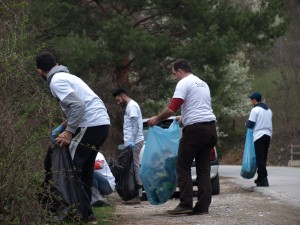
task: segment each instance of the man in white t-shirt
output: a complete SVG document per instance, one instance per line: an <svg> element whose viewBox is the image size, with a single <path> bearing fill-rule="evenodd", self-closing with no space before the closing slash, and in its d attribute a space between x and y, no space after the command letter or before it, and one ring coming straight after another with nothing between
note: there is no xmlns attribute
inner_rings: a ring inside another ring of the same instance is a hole
<svg viewBox="0 0 300 225"><path fill-rule="evenodd" d="M127 91L122 88L118 88L114 90L112 94L118 104L122 106L125 110L123 126L123 139L125 147L131 147L133 151L134 169L136 182L138 190L139 195L132 199L122 203L129 204L140 204L140 198L142 194L142 182L139 173L140 169L139 162L139 155L144 143L143 129L142 114L139 106L137 102L136 102L127 95Z"/></svg>
<svg viewBox="0 0 300 225"><path fill-rule="evenodd" d="M178 82L172 99L168 107L159 114L150 118L148 121L149 126L153 126L173 115L181 106L181 111L182 117L178 117L184 127L182 131L182 136L179 145L177 165L178 183L180 191L180 204L173 210L169 210L168 214L192 214L196 215L207 214L211 203L212 193L212 189L210 179L210 160L211 148L217 144L216 119L211 106L211 101L210 90L208 86L203 80L192 74L192 70L187 61L180 59L174 62L172 68L172 72ZM197 202L193 208L193 188L191 174L191 168L194 158L196 163L196 168L198 188Z"/></svg>
<svg viewBox="0 0 300 225"><path fill-rule="evenodd" d="M93 200L93 197L92 200L91 205L95 206L110 205L104 197L104 195L108 195L112 193L115 189L115 178L112 173L108 164L103 154L99 152L98 153L95 162L94 169L93 182L93 186L95 189L98 193L96 196L99 196L97 200L97 198Z"/></svg>
<svg viewBox="0 0 300 225"><path fill-rule="evenodd" d="M69 146L69 150L78 176L83 185L89 199L85 200L84 207L88 213L82 217L82 221L87 222L96 220L90 205L91 199L91 189L93 182L94 164L97 153L97 151L107 138L110 125L110 120L105 106L101 99L97 96L85 82L78 77L69 73L68 67L57 65L55 56L49 52L42 52L36 56L37 71L42 78L46 80L54 97L58 100L60 106L67 118L62 124L52 131L51 137L53 142L58 142L62 146Z"/></svg>
<svg viewBox="0 0 300 225"><path fill-rule="evenodd" d="M262 97L259 92L253 92L249 97L253 106L252 110L251 110L249 118L245 126L253 130L253 135L255 151L256 154L257 172L258 175L255 181L256 185L262 187L268 187L269 185L267 177L268 176L266 167L269 145L271 140L272 134L272 112L266 104L261 102Z"/></svg>

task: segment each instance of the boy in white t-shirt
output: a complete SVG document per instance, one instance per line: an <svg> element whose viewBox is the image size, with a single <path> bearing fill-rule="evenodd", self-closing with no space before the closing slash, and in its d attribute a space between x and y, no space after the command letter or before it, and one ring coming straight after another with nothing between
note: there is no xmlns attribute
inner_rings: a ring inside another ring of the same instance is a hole
<svg viewBox="0 0 300 225"><path fill-rule="evenodd" d="M258 175L255 181L256 185L262 187L268 187L269 185L267 177L268 176L266 167L269 145L271 140L272 134L272 112L266 104L261 102L262 97L259 92L253 92L249 97L253 106L252 110L251 110L249 118L245 126L253 130L253 135L255 151L256 154L257 172Z"/></svg>

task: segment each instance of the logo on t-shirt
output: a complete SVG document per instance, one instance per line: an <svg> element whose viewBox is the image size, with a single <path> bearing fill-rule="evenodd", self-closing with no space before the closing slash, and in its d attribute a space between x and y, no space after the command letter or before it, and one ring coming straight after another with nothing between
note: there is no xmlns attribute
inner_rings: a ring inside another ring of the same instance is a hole
<svg viewBox="0 0 300 225"><path fill-rule="evenodd" d="M195 81L194 84L198 87L205 87L205 83L203 82L199 82Z"/></svg>

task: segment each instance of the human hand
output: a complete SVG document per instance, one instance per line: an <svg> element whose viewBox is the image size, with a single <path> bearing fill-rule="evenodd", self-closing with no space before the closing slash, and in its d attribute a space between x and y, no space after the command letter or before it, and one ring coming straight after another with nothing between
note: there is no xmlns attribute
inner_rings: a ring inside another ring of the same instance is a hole
<svg viewBox="0 0 300 225"><path fill-rule="evenodd" d="M132 141L130 141L128 146L133 149L135 147L135 143Z"/></svg>
<svg viewBox="0 0 300 225"><path fill-rule="evenodd" d="M57 127L53 130L52 129L51 135L51 139L54 144L55 140L58 136L58 135L62 133L65 129L62 125L60 125Z"/></svg>
<svg viewBox="0 0 300 225"><path fill-rule="evenodd" d="M158 123L157 116L154 116L152 117L147 121L149 126L151 126L151 127L157 124Z"/></svg>
<svg viewBox="0 0 300 225"><path fill-rule="evenodd" d="M176 116L176 120L177 120L179 124L182 124L182 116L178 115L180 116Z"/></svg>
<svg viewBox="0 0 300 225"><path fill-rule="evenodd" d="M70 144L72 137L72 133L66 130L67 131L62 132L64 133L59 134L59 136L55 139L59 144L60 142L60 147L66 146Z"/></svg>

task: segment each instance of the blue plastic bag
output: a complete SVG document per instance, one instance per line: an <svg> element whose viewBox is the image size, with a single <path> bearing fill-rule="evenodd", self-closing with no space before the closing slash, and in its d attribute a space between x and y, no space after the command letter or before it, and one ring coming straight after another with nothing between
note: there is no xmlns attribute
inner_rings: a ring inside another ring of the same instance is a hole
<svg viewBox="0 0 300 225"><path fill-rule="evenodd" d="M141 164L140 175L143 185L145 191L149 202L153 205L157 205L165 203L172 195L175 191L177 186L177 176L176 167L180 134L180 130L178 122L174 120L167 130L157 126L150 127L147 135L145 147L143 156Z"/></svg>
<svg viewBox="0 0 300 225"><path fill-rule="evenodd" d="M245 143L244 148L243 158L241 171L240 175L244 178L246 179L250 179L254 177L255 174L257 169L256 160L255 150L254 146L253 135L253 130L248 128L247 130Z"/></svg>

